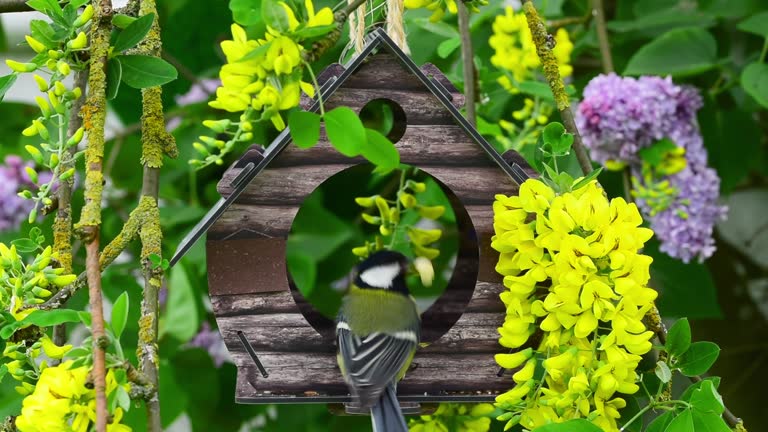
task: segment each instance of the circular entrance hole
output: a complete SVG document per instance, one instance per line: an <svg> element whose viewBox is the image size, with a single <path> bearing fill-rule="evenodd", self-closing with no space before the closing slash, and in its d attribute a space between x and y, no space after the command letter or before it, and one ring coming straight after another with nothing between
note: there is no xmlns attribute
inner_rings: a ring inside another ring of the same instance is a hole
<svg viewBox="0 0 768 432"><path fill-rule="evenodd" d="M359 116L366 128L374 129L388 138L391 142L395 143L399 141L405 133L407 126L407 120L405 112L401 106L396 102L392 100L384 98L378 98L370 101L364 105L359 114Z"/></svg>
<svg viewBox="0 0 768 432"><path fill-rule="evenodd" d="M361 164L346 169L325 180L305 199L293 221L286 248L287 275L292 294L303 316L323 336L332 340L335 332L334 321L344 292L349 286L353 269L362 259L351 250L368 244L372 250L379 244L402 253L412 259L419 253L424 254L414 242L408 227L441 231L440 239L425 246L440 253L431 260L435 269L435 282L426 288L415 274L407 278L408 288L416 300L422 319L422 342L433 342L450 329L461 316L473 293L477 278L479 263L478 239L468 213L450 189L423 170L405 165L389 174L374 173L372 164ZM365 221L380 216L377 206L364 207L357 203L355 198L379 195L387 200L390 206L395 207L397 194L401 185L422 184L424 191L417 192L412 188L406 190L417 199L418 205L407 209L400 206L400 221L392 236L383 236L378 225ZM441 215L434 217L439 206L444 209Z"/></svg>

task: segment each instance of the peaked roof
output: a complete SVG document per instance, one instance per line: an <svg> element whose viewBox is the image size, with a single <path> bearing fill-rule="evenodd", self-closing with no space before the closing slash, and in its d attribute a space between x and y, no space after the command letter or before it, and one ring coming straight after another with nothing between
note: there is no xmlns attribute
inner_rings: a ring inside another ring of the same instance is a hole
<svg viewBox="0 0 768 432"><path fill-rule="evenodd" d="M453 103L451 93L433 76L428 76L396 44L385 32L382 28L377 28L368 35L366 44L361 52L345 65L345 71L339 76L328 79L321 87L322 100L328 100L360 66L364 60L378 49L382 48L395 56L408 71L417 77L422 84L437 98L458 124L488 155L503 170L520 185L528 178L528 174L516 163L508 163L502 156L461 113ZM258 163L248 162L239 174L232 182L232 192L228 197L220 199L182 240L170 261L170 266L174 266L196 242L223 214L237 199L251 181L270 164L281 151L291 142L290 132L287 127L269 146ZM319 103L317 98L307 111L315 112L319 111Z"/></svg>

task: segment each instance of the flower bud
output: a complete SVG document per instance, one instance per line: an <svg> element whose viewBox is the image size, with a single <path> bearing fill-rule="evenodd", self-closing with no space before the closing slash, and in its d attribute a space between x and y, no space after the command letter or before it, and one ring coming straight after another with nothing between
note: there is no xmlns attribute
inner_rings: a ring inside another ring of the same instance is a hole
<svg viewBox="0 0 768 432"><path fill-rule="evenodd" d="M417 203L417 202L416 198L412 195L408 193L400 193L399 198L400 203L402 204L404 208L408 209L414 207Z"/></svg>
<svg viewBox="0 0 768 432"><path fill-rule="evenodd" d="M198 152L204 156L206 156L210 155L210 153L206 147L202 144L198 142L194 142L193 144L193 148L197 150Z"/></svg>
<svg viewBox="0 0 768 432"><path fill-rule="evenodd" d="M80 126L75 132L72 137L71 137L67 140L66 145L69 147L79 144L83 138L84 134L84 128Z"/></svg>
<svg viewBox="0 0 768 432"><path fill-rule="evenodd" d="M87 37L85 33L81 31L78 34L76 38L71 40L67 42L67 47L73 50L79 50L85 48L87 45Z"/></svg>
<svg viewBox="0 0 768 432"><path fill-rule="evenodd" d="M240 137L241 141L249 141L253 139L253 134L250 132L246 132L242 134L241 135Z"/></svg>
<svg viewBox="0 0 768 432"><path fill-rule="evenodd" d="M16 72L22 73L35 71L37 69L37 65L33 63L23 63L8 59L7 58L6 63L10 69Z"/></svg>
<svg viewBox="0 0 768 432"><path fill-rule="evenodd" d="M55 71L57 66L57 62L55 59L51 58L50 59L46 61L46 66L49 70L54 71Z"/></svg>
<svg viewBox="0 0 768 432"><path fill-rule="evenodd" d="M30 213L28 217L28 223L34 223L37 217L37 210L38 209L34 208L30 211Z"/></svg>
<svg viewBox="0 0 768 432"><path fill-rule="evenodd" d="M362 247L357 247L352 249L352 253L357 256L364 258L365 258L369 255L369 251L367 246L360 246Z"/></svg>
<svg viewBox="0 0 768 432"><path fill-rule="evenodd" d="M57 113L64 113L62 112L66 110L66 107L62 104L61 104L60 100L53 90L49 90L47 94L48 94L49 100L52 106Z"/></svg>
<svg viewBox="0 0 768 432"><path fill-rule="evenodd" d="M22 136L32 137L38 134L36 126L34 124L29 126L22 131Z"/></svg>
<svg viewBox="0 0 768 432"><path fill-rule="evenodd" d="M374 198L372 197L357 197L356 199L355 197L355 202L359 205L366 208L372 207L374 204Z"/></svg>
<svg viewBox="0 0 768 432"><path fill-rule="evenodd" d="M73 167L62 173L59 178L63 181L66 180L70 179L74 175L75 171L75 168Z"/></svg>
<svg viewBox="0 0 768 432"><path fill-rule="evenodd" d="M33 124L37 130L38 133L44 140L48 140L50 137L50 135L47 128L46 127L40 120L36 119L37 120L33 120Z"/></svg>
<svg viewBox="0 0 768 432"><path fill-rule="evenodd" d="M64 76L68 76L71 71L71 69L70 64L63 60L59 60L57 63L57 68L58 72Z"/></svg>
<svg viewBox="0 0 768 432"><path fill-rule="evenodd" d="M506 369L514 369L518 367L525 362L530 358L533 352L532 348L528 348L526 349L515 353L509 354L496 354L495 357L496 362L502 367Z"/></svg>
<svg viewBox="0 0 768 432"><path fill-rule="evenodd" d="M418 206L417 211L421 217L433 220L439 219L443 215L445 211L445 206Z"/></svg>
<svg viewBox="0 0 768 432"><path fill-rule="evenodd" d="M68 91L65 85L60 81L56 81L54 85L54 92L57 96L61 96Z"/></svg>
<svg viewBox="0 0 768 432"><path fill-rule="evenodd" d="M27 199L32 199L33 196L31 192L32 191L26 190L23 191L18 193L17 195L22 198Z"/></svg>
<svg viewBox="0 0 768 432"><path fill-rule="evenodd" d="M82 95L82 91L80 87L76 87L71 91L71 95L72 93L74 99L79 99Z"/></svg>
<svg viewBox="0 0 768 432"><path fill-rule="evenodd" d="M58 60L64 56L63 52L59 50L55 50L51 49L47 53L49 60Z"/></svg>
<svg viewBox="0 0 768 432"><path fill-rule="evenodd" d="M38 175L34 168L27 166L26 168L25 166L25 171L32 183L37 183L38 181Z"/></svg>
<svg viewBox="0 0 768 432"><path fill-rule="evenodd" d="M62 287L70 284L74 282L77 278L77 276L72 274L68 274L70 275L64 275L55 277L51 282L56 285L60 287Z"/></svg>
<svg viewBox="0 0 768 432"><path fill-rule="evenodd" d="M242 121L244 122L241 122L240 126L242 130L248 132L252 131L253 127L251 122L247 121Z"/></svg>
<svg viewBox="0 0 768 432"><path fill-rule="evenodd" d="M40 151L35 146L29 145L25 145L25 149L30 155L33 158L36 163L41 164L43 163L43 157Z"/></svg>
<svg viewBox="0 0 768 432"><path fill-rule="evenodd" d="M362 219L366 222L370 224L377 225L381 223L381 218L364 213L362 213Z"/></svg>
<svg viewBox="0 0 768 432"><path fill-rule="evenodd" d="M40 96L36 96L35 99L44 117L46 118L50 117L51 113L51 108L47 101L42 97Z"/></svg>
<svg viewBox="0 0 768 432"><path fill-rule="evenodd" d="M207 120L203 121L203 125L217 133L223 133L230 127L231 121L227 119L223 120Z"/></svg>
<svg viewBox="0 0 768 432"><path fill-rule="evenodd" d="M59 157L57 153L52 153L50 156L49 162L48 166L52 169L56 168L60 162Z"/></svg>
<svg viewBox="0 0 768 432"><path fill-rule="evenodd" d="M40 298L46 298L50 296L51 296L52 292L46 289L42 288L36 286L36 287L32 288L32 293L36 296Z"/></svg>
<svg viewBox="0 0 768 432"><path fill-rule="evenodd" d="M94 10L93 6L89 4L84 8L82 13L77 17L73 24L74 27L80 27L84 25L89 21L90 21L94 14Z"/></svg>
<svg viewBox="0 0 768 432"><path fill-rule="evenodd" d="M47 47L42 43L33 37L29 35L26 35L25 38L30 47L37 53L39 53L47 49Z"/></svg>
<svg viewBox="0 0 768 432"><path fill-rule="evenodd" d="M33 77L38 86L38 87L41 92L45 92L49 90L49 85L47 81L43 78L40 76L34 73Z"/></svg>

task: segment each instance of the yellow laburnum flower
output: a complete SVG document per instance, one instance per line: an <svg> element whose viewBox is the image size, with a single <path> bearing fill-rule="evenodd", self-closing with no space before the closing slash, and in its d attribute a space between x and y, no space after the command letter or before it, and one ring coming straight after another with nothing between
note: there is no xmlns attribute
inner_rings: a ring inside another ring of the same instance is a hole
<svg viewBox="0 0 768 432"><path fill-rule="evenodd" d="M650 350L652 334L641 320L652 306L657 294L647 287L651 258L638 253L653 232L641 226L643 222L636 207L619 198L610 201L595 181L572 192L557 194L540 180L528 180L521 186L518 197L497 196L494 205L494 235L491 246L501 253L496 270L504 276L505 291L500 296L506 307L505 323L499 329L501 346L520 347L528 341L536 325L543 331L543 337L536 349L539 358L543 356L544 378L533 379L537 361L534 357L526 362L520 353L498 355L501 366L516 367L525 364L512 378L518 385L497 401L502 408L511 412L515 421L529 429L574 418L585 418L611 432L618 431L616 419L625 400L613 397L616 393L631 394L638 391L636 368L642 355ZM529 380L536 383L534 392L518 388Z"/></svg>
<svg viewBox="0 0 768 432"><path fill-rule="evenodd" d="M524 12L515 13L512 7L507 7L504 14L497 16L493 24L493 34L489 40L489 45L496 50L490 61L493 65L510 73L512 80L506 76L499 80L500 84L509 91L516 92L515 83L532 79L536 70L541 66ZM555 45L553 52L557 60L561 77L565 78L573 74L573 69L570 63L570 57L574 47L566 30L560 27L555 35Z"/></svg>
<svg viewBox="0 0 768 432"><path fill-rule="evenodd" d="M305 6L307 10L308 18L307 27L325 26L333 24L334 18L333 11L328 7L323 8L315 14L314 6L312 0L305 0Z"/></svg>

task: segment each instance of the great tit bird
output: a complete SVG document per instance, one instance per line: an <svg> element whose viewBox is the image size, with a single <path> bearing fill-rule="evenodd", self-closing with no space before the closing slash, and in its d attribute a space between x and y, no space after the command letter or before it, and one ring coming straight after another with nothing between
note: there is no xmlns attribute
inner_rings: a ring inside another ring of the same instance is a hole
<svg viewBox="0 0 768 432"><path fill-rule="evenodd" d="M420 319L417 306L406 284L406 275L410 266L408 258L397 252L384 250L374 253L357 266L353 282L343 298L337 321L336 331L338 347L338 363L355 401L363 408L370 408L374 432L407 432L408 428L396 396L396 384L405 375L419 343L420 329ZM426 286L430 284L434 274L428 260L418 258L413 264Z"/></svg>

